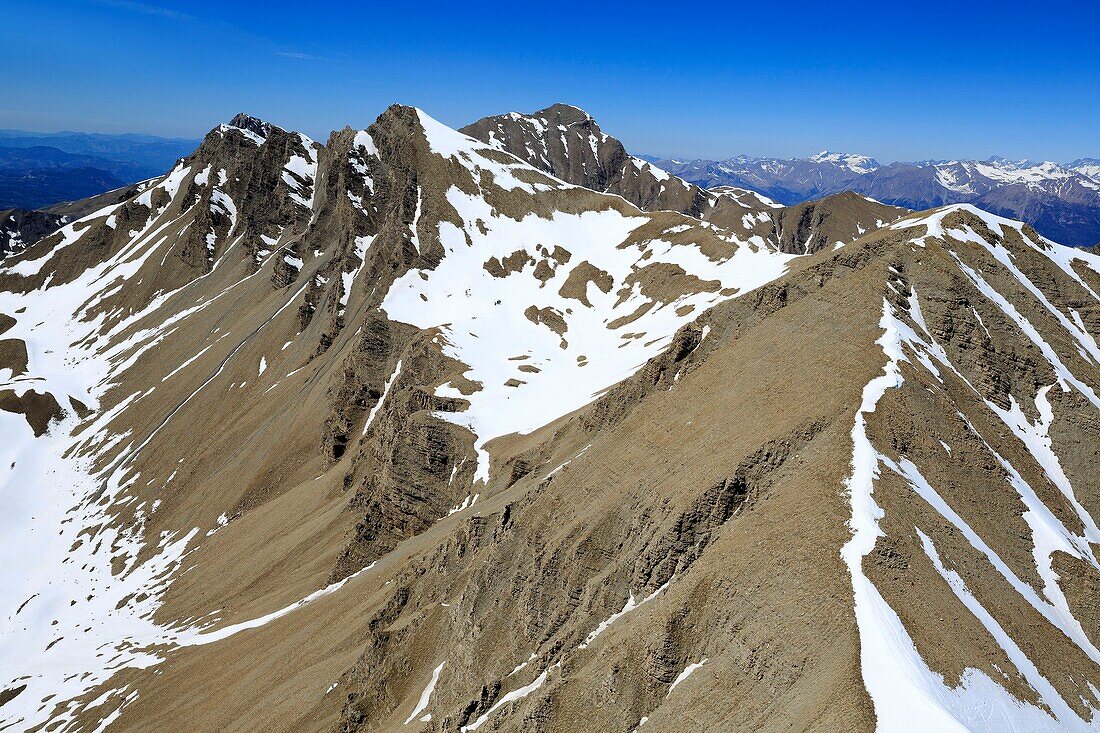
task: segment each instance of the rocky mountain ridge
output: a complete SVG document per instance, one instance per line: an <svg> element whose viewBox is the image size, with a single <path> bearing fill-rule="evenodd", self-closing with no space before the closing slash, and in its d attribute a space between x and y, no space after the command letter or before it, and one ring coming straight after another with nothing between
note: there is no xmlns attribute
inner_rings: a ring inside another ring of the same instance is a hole
<svg viewBox="0 0 1100 733"><path fill-rule="evenodd" d="M1049 242L1029 227L964 204L916 214L893 210L851 193L788 209L740 192L700 193L647 166L630 167L589 119L545 128L545 146L526 119L457 133L415 108L392 106L365 130L336 130L324 144L245 115L215 129L169 172L79 217L0 265L0 420L9 439L0 448L0 523L0 716L17 730L619 731L816 730L1089 730L1100 707L1097 629L1096 433L1100 428L1100 257ZM743 207L729 229L708 218L724 207ZM690 214L694 199L730 199Z"/></svg>
<svg viewBox="0 0 1100 733"><path fill-rule="evenodd" d="M861 197L845 195L816 202L813 215L790 226L792 212L768 198L745 188L722 186L703 189L640 158L629 155L620 141L604 133L589 114L571 105L557 104L529 115L515 112L485 118L461 130L569 183L619 195L645 211L676 211L736 233L759 245L793 254L805 254L826 246L845 243L900 217L904 210ZM836 165L867 165L867 161L851 156L836 156ZM799 207L794 217L803 217L805 207Z"/></svg>
<svg viewBox="0 0 1100 733"><path fill-rule="evenodd" d="M64 222L64 217L47 212L32 210L11 209L0 211L0 260L19 252L57 230Z"/></svg>

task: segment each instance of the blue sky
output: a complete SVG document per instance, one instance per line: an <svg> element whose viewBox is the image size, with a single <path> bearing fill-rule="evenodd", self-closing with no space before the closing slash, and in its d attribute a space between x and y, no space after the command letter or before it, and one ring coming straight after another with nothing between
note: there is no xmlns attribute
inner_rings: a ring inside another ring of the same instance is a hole
<svg viewBox="0 0 1100 733"><path fill-rule="evenodd" d="M883 161L999 155L1063 161L1083 156L1100 157L1100 3L1075 1L1043 4L1007 2L746 3L474 3L266 2L83 0L36 2L5 1L0 60L0 127L48 131L70 129L196 137L242 110L323 140L334 127L366 127L391 102L413 104L455 128L485 115L514 110L531 111L561 100L584 108L633 152L711 158L737 154L802 156L825 148L871 154Z"/></svg>

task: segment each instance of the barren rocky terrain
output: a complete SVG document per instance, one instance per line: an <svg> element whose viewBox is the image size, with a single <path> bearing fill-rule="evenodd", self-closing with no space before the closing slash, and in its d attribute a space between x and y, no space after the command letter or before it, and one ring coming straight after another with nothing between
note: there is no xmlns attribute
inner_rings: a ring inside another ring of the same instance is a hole
<svg viewBox="0 0 1100 733"><path fill-rule="evenodd" d="M116 731L920 731L1093 730L1100 707L1100 528L1100 255L1052 243L1027 226L964 203L915 213L848 193L786 208L743 189L703 190L630 155L582 110L558 104L540 112L484 118L458 133L415 108L393 105L365 130L339 129L324 144L243 114L216 128L167 174L87 208L0 266L0 527L0 731Z"/></svg>

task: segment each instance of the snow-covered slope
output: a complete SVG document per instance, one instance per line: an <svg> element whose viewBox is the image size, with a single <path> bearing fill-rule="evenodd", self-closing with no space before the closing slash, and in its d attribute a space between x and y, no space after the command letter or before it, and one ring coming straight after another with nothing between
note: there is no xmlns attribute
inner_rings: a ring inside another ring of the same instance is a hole
<svg viewBox="0 0 1100 733"><path fill-rule="evenodd" d="M479 449L488 441L510 433L528 433L583 405L667 348L676 331L704 310L733 295L744 294L782 275L791 256L703 227L685 217L668 217L662 226L648 217L614 209L576 213L554 212L551 216L501 214L482 194L469 194L453 186L444 196L459 218L440 224L438 236L446 255L435 268L410 271L395 282L381 306L391 318L426 329L441 328L445 353L470 367L463 378L481 386L471 395L449 385L438 393L470 400L470 408L451 416L475 432ZM431 148L454 159L479 161L478 146L425 118ZM480 457L477 478L488 481L488 458Z"/></svg>

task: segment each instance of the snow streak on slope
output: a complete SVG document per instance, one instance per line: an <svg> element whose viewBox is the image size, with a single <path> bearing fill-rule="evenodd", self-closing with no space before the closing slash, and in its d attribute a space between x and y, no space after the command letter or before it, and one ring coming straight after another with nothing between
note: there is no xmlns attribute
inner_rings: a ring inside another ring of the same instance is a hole
<svg viewBox="0 0 1100 733"><path fill-rule="evenodd" d="M875 449L866 432L866 415L875 411L885 391L902 386L900 362L908 360L902 349L909 326L898 319L889 303L884 300L880 325L885 332L878 342L888 359L884 373L867 384L852 432L853 448L852 473L848 481L853 513L851 523L853 535L841 552L852 576L864 682L874 704L880 733L904 733L910 731L1012 731L1097 730L1100 725L1088 726L1058 697L1060 717L1056 720L1044 711L1015 699L985 674L977 669L968 669L959 688L951 689L924 662L896 612L891 608L862 569L863 558L873 551L877 538L884 536L879 523L885 514L872 495L884 461L893 462ZM1051 694L1049 684L1040 684L1037 692ZM1006 651L1011 657L1018 648ZM944 573L936 555L934 559ZM1056 701L1043 699L1049 705Z"/></svg>
<svg viewBox="0 0 1100 733"><path fill-rule="evenodd" d="M755 210L763 208L778 209L784 208L783 205L757 192L733 186L718 186L707 190L711 193L732 199L744 208Z"/></svg>
<svg viewBox="0 0 1100 733"><path fill-rule="evenodd" d="M316 143L304 135L298 134L299 140L309 159L296 155L292 155L286 164L282 173L282 178L290 190L290 197L298 204L312 211L314 201L318 161L316 147Z"/></svg>
<svg viewBox="0 0 1100 733"><path fill-rule="evenodd" d="M1097 664L1100 654L1069 607L1052 566L1053 553L1060 551L1100 569L1090 544L1098 537L1095 523L1078 501L1047 436L1054 415L1047 395L1054 385L1042 386L1034 398L1040 419L1033 424L1012 398L1008 411L985 399L948 357L926 326L916 291L909 294L908 323L885 298L880 325L884 332L878 342L887 358L884 373L867 383L852 431L853 448L852 473L847 483L852 505L852 537L841 552L852 576L864 682L875 706L879 731L1078 731L1100 729L1100 717L1087 722L1069 704L954 570L947 569L932 539L916 526L925 554L963 606L970 611L1041 701L1041 707L1017 699L982 671L971 667L963 673L959 686L952 689L925 663L901 620L863 570L863 560L874 551L884 513L873 494L883 466L905 481L915 496L938 514L1003 578L1018 596ZM867 415L876 412L886 391L903 386L901 362L908 362L942 385L950 372L1020 441L1081 521L1084 535L1073 533L1043 502L1018 470L989 444L965 416L958 414L1003 469L1024 508L1022 516L1031 532L1032 554L1043 585L1041 595L1015 573L941 495L907 456L896 460L877 448L867 433ZM944 229L944 217L958 210L978 217L997 236L1003 236L1005 225L1017 229L1027 245L1040 252L1087 289L1087 285L1064 264L1069 260L1086 257L1045 241L1037 243L1024 235L1019 224L964 206L945 209L895 227L924 225L927 233L912 242L925 247L930 238L981 245L1015 277L1041 308L1050 312L1075 342L1085 331L1064 317L1018 268L1003 243L987 241L968 226L963 229ZM1093 390L1072 374L1034 327L945 243L945 249L971 283L1023 333L1048 360L1063 390L1076 389L1096 406ZM1081 356L1087 360L1091 354L1082 347Z"/></svg>
<svg viewBox="0 0 1100 733"><path fill-rule="evenodd" d="M284 607L258 617L216 628L214 621L203 627L196 626L165 634L163 643L170 643L182 646L200 646L220 641L247 630L262 627L339 590L351 581L372 569L376 563L371 564L339 581L330 584Z"/></svg>
<svg viewBox="0 0 1100 733"><path fill-rule="evenodd" d="M408 725L416 718L427 708L442 670L446 662L441 662L433 671L430 681L423 691L414 709L404 722L404 725ZM428 713L419 719L424 722L430 722L432 713Z"/></svg>
<svg viewBox="0 0 1100 733"><path fill-rule="evenodd" d="M708 259L695 243L683 245L664 240L631 241L632 232L649 221L646 217L625 215L614 209L570 214L555 212L549 219L530 214L518 220L500 215L485 199L451 188L445 196L464 222L461 228L447 221L439 224L439 237L447 256L433 269L410 271L395 282L382 305L389 317L424 328L442 328L445 353L470 366L465 376L480 388L466 395L455 386L443 385L438 394L470 400L467 411L438 416L467 426L476 434L479 462L476 479L487 481L489 466L484 444L509 432L528 433L590 402L596 395L627 377L667 347L677 329L725 298L719 290L736 287L738 296L781 276L792 257L742 243L724 262ZM638 282L623 289L628 276L659 263L674 265L711 286L664 303L652 299ZM572 273L583 262L615 283L604 290L590 279L583 283L585 301L560 293ZM526 253L531 263L500 278L484 267L491 258L503 259L518 251ZM572 254L543 281L534 276L534 262L547 257L551 248L559 245Z"/></svg>
<svg viewBox="0 0 1100 733"><path fill-rule="evenodd" d="M501 697L491 708L472 723L465 725L460 728L461 733L471 733L484 725L495 712L505 705L524 698L541 687L546 681L549 670L545 670L530 684L512 691Z"/></svg>

